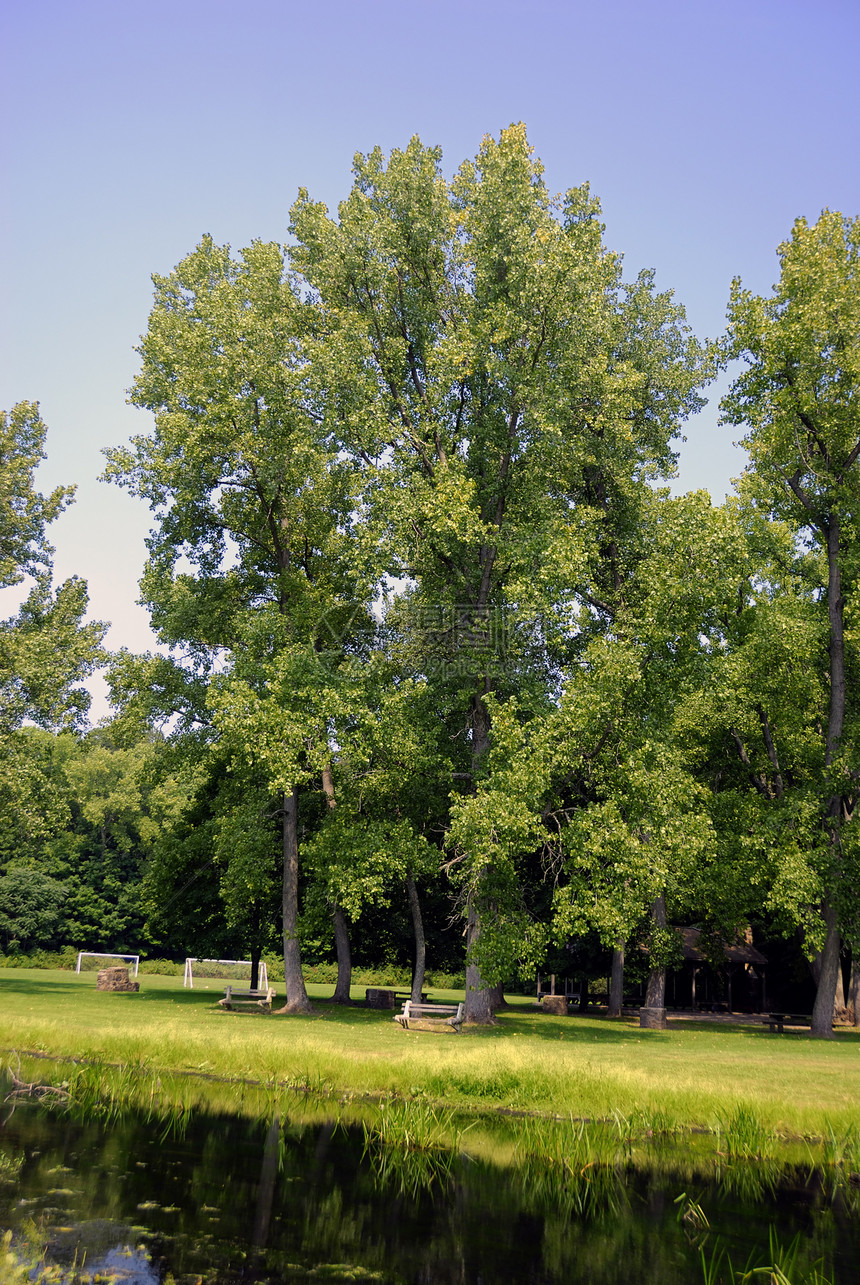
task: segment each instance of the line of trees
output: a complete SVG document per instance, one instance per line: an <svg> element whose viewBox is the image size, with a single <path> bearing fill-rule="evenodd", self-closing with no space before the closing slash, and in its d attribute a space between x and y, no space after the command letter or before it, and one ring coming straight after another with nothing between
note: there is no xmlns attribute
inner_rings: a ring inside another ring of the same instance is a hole
<svg viewBox="0 0 860 1285"><path fill-rule="evenodd" d="M335 217L302 190L291 214L289 248L257 241L236 256L207 237L167 276L154 278L155 298L131 400L154 414L153 430L108 453L107 477L150 503L154 520L141 587L163 654L113 657L110 673L116 720L81 750L69 725L64 774L83 790L79 811L89 827L129 825L107 782L112 763L124 790L145 799L139 912L155 933L183 924L188 948L226 917L254 958L270 943L278 898L289 1013L308 1010L301 947L333 931L342 968L337 994L348 999L350 929L393 900L408 904L415 937L415 991L421 990L425 944L447 900L466 937L467 1021L491 1022L505 976L539 966L559 944L592 935L621 962L635 945L649 953L648 1002L658 1007L678 942L667 923L695 921L730 940L756 915L802 937L818 977L812 1032L827 1036L843 988L842 956L860 943L855 825L855 620L860 422L860 223L826 211L812 227L800 220L779 250L781 277L770 298L756 298L735 282L723 341L697 343L678 304L644 272L630 283L604 242L599 206L586 186L551 199L521 125L490 139L446 181L439 152L414 139L404 151L355 157L353 187ZM675 471L674 441L721 363L743 363L723 406L723 423L742 427L750 461L733 497L716 507L703 492L672 499L663 484ZM99 628L77 623L81 667L98 661ZM2 734L34 746L32 699ZM23 854L8 861L0 883L31 867ZM58 713L38 717L55 732L67 725Z"/></svg>

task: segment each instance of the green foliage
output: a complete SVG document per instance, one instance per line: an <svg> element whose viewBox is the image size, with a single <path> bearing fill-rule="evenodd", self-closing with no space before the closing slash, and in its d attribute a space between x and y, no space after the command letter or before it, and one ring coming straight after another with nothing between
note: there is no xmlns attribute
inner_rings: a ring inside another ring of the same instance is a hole
<svg viewBox="0 0 860 1285"><path fill-rule="evenodd" d="M670 917L730 939L756 913L804 930L810 951L823 944L822 900L837 904L843 934L856 935L860 843L854 835L855 541L858 224L827 212L779 249L783 275L771 300L755 299L735 282L723 355L748 362L722 406L727 422L747 425L751 463L738 499L716 509L704 493L673 498L653 485L674 472L673 444L716 366L717 350L692 338L681 307L645 273L625 283L587 186L552 199L521 124L484 139L476 157L446 179L439 150L412 139L406 149L355 156L352 188L334 215L303 190L291 211L291 247L254 242L237 255L207 237L166 276L159 276L132 400L155 415L154 431L109 454L107 475L151 503L156 520L141 591L168 657L118 657L110 680L121 709L111 750L71 769L90 825L109 807L115 851L149 848L143 902L160 949L220 953L228 936L268 950L281 893L278 863L295 873L287 938L323 955L334 906L358 923L398 904L406 876L416 876L438 901L445 871L468 926L469 959L488 980L532 969L576 937L649 944L652 965L672 962L678 943L646 923L648 908L665 896ZM148 827L136 827L134 785L120 761L152 726L171 726L169 754L147 788ZM840 569L845 618L843 679L832 674L833 566Z"/></svg>
<svg viewBox="0 0 860 1285"><path fill-rule="evenodd" d="M746 363L722 405L724 422L746 426L750 464L741 482L741 497L760 532L762 515L772 520L769 553L735 634L734 674L727 673L736 723L731 731L760 801L761 827L776 844L771 899L774 908L805 927L811 953L823 947L827 916L835 914L844 933L853 938L857 931L858 843L852 826L857 737L855 606L858 578L857 505L860 494L860 440L856 418L860 403L860 221L825 210L814 225L798 219L788 240L779 247L780 278L769 298L757 297L733 282L726 353Z"/></svg>
<svg viewBox="0 0 860 1285"><path fill-rule="evenodd" d="M0 878L0 931L6 950L28 949L50 943L55 939L57 926L67 890L62 883L34 869L11 865Z"/></svg>
<svg viewBox="0 0 860 1285"><path fill-rule="evenodd" d="M23 954L17 951L11 955L0 954L0 968L67 969L73 969L77 958L77 951L75 947L67 947L59 951L36 951L29 954Z"/></svg>
<svg viewBox="0 0 860 1285"><path fill-rule="evenodd" d="M40 417L38 403L20 402L10 412L0 412L0 586L5 587L21 583L27 576L37 579L50 571L53 550L46 538L46 527L58 517L74 495L74 487L58 487L47 498L34 490L35 470L45 457L46 428Z"/></svg>
<svg viewBox="0 0 860 1285"><path fill-rule="evenodd" d="M58 487L46 498L34 489L35 468L44 458L46 430L35 403L21 402L9 414L0 412L0 588L31 582L32 586L15 616L0 622L0 736L6 741L26 719L51 727L78 727L89 706L89 695L79 684L104 659L99 646L107 627L99 622L82 623L87 607L86 584L74 577L54 591L51 586L51 547L44 531L73 498L74 488ZM15 785L6 774L7 788Z"/></svg>

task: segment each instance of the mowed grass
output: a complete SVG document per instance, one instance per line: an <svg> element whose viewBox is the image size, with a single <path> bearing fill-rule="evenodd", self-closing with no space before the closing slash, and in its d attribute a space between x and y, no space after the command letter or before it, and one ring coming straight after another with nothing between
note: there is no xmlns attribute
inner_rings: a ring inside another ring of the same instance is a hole
<svg viewBox="0 0 860 1285"><path fill-rule="evenodd" d="M154 1072L198 1072L239 1079L290 1084L343 1098L371 1095L418 1096L459 1109L510 1110L599 1119L642 1116L675 1126L711 1129L740 1108L752 1109L765 1128L787 1136L819 1136L856 1127L860 1097L860 1033L847 1031L826 1042L798 1033L775 1035L754 1026L716 1026L679 1021L666 1032L641 1031L633 1020L545 1016L516 1001L493 1028L464 1028L462 1035L404 1031L384 1012L333 1005L325 999L331 987L309 988L320 1007L313 1017L228 1013L217 1008L218 988L183 990L181 978L141 975L139 994L97 993L94 974L11 969L0 974L0 1049L15 1050L142 1066ZM433 992L432 999L455 999L452 992Z"/></svg>

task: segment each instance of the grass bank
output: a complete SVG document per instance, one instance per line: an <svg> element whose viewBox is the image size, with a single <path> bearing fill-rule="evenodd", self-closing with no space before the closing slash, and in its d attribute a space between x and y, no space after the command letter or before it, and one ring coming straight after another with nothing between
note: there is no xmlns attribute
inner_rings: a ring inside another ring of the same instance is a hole
<svg viewBox="0 0 860 1285"><path fill-rule="evenodd" d="M751 1111L765 1129L787 1136L820 1136L854 1127L860 1091L860 1033L846 1032L825 1043L803 1034L772 1035L759 1027L679 1023L665 1032L642 1031L633 1022L579 1017L555 1018L530 1011L527 1001L515 1002L494 1028L466 1028L460 1036L402 1031L386 1013L325 1003L330 987L310 987L312 996L323 1001L312 1018L225 1013L216 1007L217 988L184 990L178 977L144 976L139 994L97 993L94 975L41 970L14 970L0 976L0 1048L140 1066L157 1073L184 1072L291 1085L341 1097L380 1095L425 1099L460 1110L508 1110L602 1119L638 1115L667 1127L714 1129L739 1111ZM433 998L456 998L451 992L435 992Z"/></svg>

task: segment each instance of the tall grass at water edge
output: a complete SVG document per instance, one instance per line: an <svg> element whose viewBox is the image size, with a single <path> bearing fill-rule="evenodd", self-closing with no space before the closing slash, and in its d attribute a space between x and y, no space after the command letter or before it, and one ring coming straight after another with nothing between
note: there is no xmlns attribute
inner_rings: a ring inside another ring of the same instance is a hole
<svg viewBox="0 0 860 1285"><path fill-rule="evenodd" d="M802 1239L799 1233L787 1244L781 1243L772 1227L769 1236L769 1252L764 1256L755 1252L750 1255L742 1268L736 1267L725 1244L718 1238L710 1245L701 1246L700 1255L703 1285L751 1285L759 1283L770 1285L834 1285L834 1278L821 1258L809 1264L801 1259Z"/></svg>
<svg viewBox="0 0 860 1285"><path fill-rule="evenodd" d="M499 1123L515 1140L507 1168L522 1196L522 1207L580 1220L607 1214L620 1215L629 1201L626 1172L641 1162L676 1175L679 1156L686 1155L690 1178L719 1175L726 1187L754 1201L778 1180L781 1158L749 1106L717 1120L713 1135L690 1135L667 1113L634 1112L630 1117L618 1112L607 1122L503 1117ZM247 1095L240 1105L259 1118L289 1119L294 1112L296 1087L303 1090L303 1107L316 1097L320 1118L331 1117L332 1105L323 1085L286 1086L275 1081L252 1090L233 1082L202 1082L194 1077L160 1075L140 1065L109 1067L73 1065L64 1082L68 1100L63 1110L111 1120L131 1106L144 1109L164 1138L182 1135L195 1107L214 1107L205 1090L215 1090L221 1110L236 1106L239 1090ZM406 1101L395 1097L360 1107L365 1152L380 1188L415 1199L420 1192L446 1186L463 1151L479 1153L481 1124L417 1096ZM727 1285L765 1280L777 1285L831 1285L824 1263L804 1261L798 1239L783 1246L772 1234L769 1254L762 1252L738 1268L721 1238L711 1236L706 1215L695 1200L681 1193L678 1221L699 1253L703 1282ZM856 1128L840 1133L831 1127L824 1142L806 1147L807 1157L822 1181L831 1176L830 1196L857 1194L860 1189L860 1135ZM355 1118L352 1105L336 1108L342 1124ZM32 1058L18 1073L42 1065Z"/></svg>

